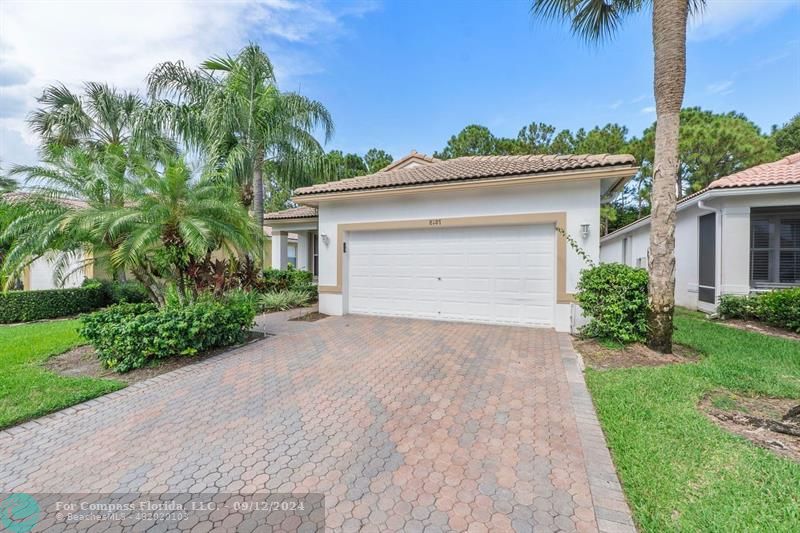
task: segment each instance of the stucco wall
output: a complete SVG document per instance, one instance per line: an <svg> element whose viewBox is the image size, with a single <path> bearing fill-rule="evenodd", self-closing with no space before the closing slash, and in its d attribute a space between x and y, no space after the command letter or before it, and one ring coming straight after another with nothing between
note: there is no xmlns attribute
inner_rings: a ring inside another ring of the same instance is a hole
<svg viewBox="0 0 800 533"><path fill-rule="evenodd" d="M319 285L337 285L337 250L342 245L338 242L337 229L339 224L386 221L453 218L460 217L559 212L567 212L567 230L596 262L599 257L599 236L600 180L552 184L533 184L504 187L487 187L469 190L430 192L356 201L325 202L319 206L319 232L328 236L328 245L321 242L319 254L320 270ZM320 294L320 312L338 315L346 313L346 282L341 294ZM566 284L568 292L573 292L584 262L568 247L566 265ZM556 307L556 328L567 332L570 327L571 305L559 303ZM580 234L580 226L587 223L591 226L589 238L583 239ZM342 277L346 281L346 271Z"/></svg>
<svg viewBox="0 0 800 533"><path fill-rule="evenodd" d="M54 271L53 264L55 260L54 256L48 256L37 259L29 267L29 286L25 288L28 290L40 290L60 288L68 288L80 286L85 278L83 268L81 268L67 279L62 286L57 286L53 278ZM75 258L64 272L72 272L75 268L80 266L80 260Z"/></svg>

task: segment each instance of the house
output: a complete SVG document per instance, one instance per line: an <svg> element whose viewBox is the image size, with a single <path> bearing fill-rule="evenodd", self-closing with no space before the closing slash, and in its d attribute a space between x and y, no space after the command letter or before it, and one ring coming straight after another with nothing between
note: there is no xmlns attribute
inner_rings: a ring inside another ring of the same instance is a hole
<svg viewBox="0 0 800 533"><path fill-rule="evenodd" d="M675 297L677 305L713 313L720 296L726 294L742 294L800 284L800 152L772 163L763 164L717 180L704 189L680 200L677 208L676 231L676 282ZM649 243L650 217L645 217L600 239L600 261L622 263L646 268Z"/></svg>
<svg viewBox="0 0 800 533"><path fill-rule="evenodd" d="M298 234L297 267L312 271L318 276L320 312L332 315L365 314L490 323L555 327L558 331L569 331L578 313L572 297L584 263L557 228L567 231L594 261L599 258L599 230L601 199L615 193L638 169L630 155L500 156L463 157L442 161L415 152L377 173L297 189L293 199L299 207L265 215L266 223L272 227L272 266L282 269L288 262L288 234Z"/></svg>

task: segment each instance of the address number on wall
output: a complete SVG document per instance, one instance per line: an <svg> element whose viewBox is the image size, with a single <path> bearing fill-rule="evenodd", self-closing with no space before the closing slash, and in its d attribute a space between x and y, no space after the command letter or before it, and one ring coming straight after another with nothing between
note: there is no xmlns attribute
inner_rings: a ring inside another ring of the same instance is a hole
<svg viewBox="0 0 800 533"><path fill-rule="evenodd" d="M430 219L429 221L429 225L432 226L438 226L442 225L442 219Z"/></svg>

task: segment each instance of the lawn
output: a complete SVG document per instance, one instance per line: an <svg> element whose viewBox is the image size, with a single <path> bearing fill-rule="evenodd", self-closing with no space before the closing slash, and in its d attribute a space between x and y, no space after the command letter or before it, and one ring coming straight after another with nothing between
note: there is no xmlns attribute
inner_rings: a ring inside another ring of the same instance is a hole
<svg viewBox="0 0 800 533"><path fill-rule="evenodd" d="M125 385L119 381L80 377L72 378L57 375L42 368L41 363L51 356L64 352L83 343L75 330L79 322L73 320L57 320L30 324L0 327L0 429L101 395L121 388Z"/></svg>
<svg viewBox="0 0 800 533"><path fill-rule="evenodd" d="M676 315L675 341L700 351L704 356L698 363L657 367L598 371L588 370L586 376L622 482L639 527L644 531L798 531L800 522L800 464L774 455L720 429L695 408L702 396L709 391L726 389L738 393L800 399L800 342L734 329L713 323L700 314L679 310Z"/></svg>

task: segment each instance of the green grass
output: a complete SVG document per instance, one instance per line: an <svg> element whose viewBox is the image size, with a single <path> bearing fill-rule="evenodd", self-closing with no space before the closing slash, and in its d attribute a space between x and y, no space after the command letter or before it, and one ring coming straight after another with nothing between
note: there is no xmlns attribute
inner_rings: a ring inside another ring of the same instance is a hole
<svg viewBox="0 0 800 533"><path fill-rule="evenodd" d="M698 363L660 367L587 372L587 379L620 476L638 525L644 531L770 531L800 531L800 464L777 456L715 426L696 407L702 396L709 391L728 390L740 394L800 398L800 342L730 328L708 321L702 314L679 310L676 314L676 342L692 347L704 355Z"/></svg>
<svg viewBox="0 0 800 533"><path fill-rule="evenodd" d="M40 365L49 357L66 351L83 343L75 330L79 322L73 320L60 320L21 325L0 327L0 429L107 393L123 387L124 383L118 381L83 377L64 377L46 370Z"/></svg>

